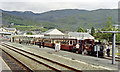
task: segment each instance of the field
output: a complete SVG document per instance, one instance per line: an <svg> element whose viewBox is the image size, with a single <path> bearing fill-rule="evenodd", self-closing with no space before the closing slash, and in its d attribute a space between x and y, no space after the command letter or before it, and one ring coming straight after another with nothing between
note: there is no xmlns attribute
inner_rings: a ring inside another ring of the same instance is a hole
<svg viewBox="0 0 120 72"><path fill-rule="evenodd" d="M13 28L17 28L18 30L25 31L34 31L32 30L36 31L40 31L40 29L43 33L44 32L48 30L45 28L43 28L39 26L23 26L19 25L15 25L11 27Z"/></svg>

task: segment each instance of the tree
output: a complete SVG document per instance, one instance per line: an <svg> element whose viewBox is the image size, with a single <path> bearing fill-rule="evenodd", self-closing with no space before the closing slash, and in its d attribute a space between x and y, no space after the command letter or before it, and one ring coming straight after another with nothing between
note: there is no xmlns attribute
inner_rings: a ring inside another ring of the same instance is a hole
<svg viewBox="0 0 120 72"><path fill-rule="evenodd" d="M33 35L33 33L31 32L27 32L26 35Z"/></svg>
<svg viewBox="0 0 120 72"><path fill-rule="evenodd" d="M78 32L85 32L85 30L84 29L80 27L77 31Z"/></svg>
<svg viewBox="0 0 120 72"><path fill-rule="evenodd" d="M95 32L95 30L93 26L91 30L91 35L94 36Z"/></svg>
<svg viewBox="0 0 120 72"><path fill-rule="evenodd" d="M107 42L112 42L112 33L102 33L96 32L98 33L94 33L96 34L94 35L96 39L100 40L103 39L109 41ZM113 17L109 17L106 24L101 30L99 28L99 31L118 31L118 29L116 29L116 28L111 25L113 25L112 18ZM119 42L120 42L120 34L116 34L116 41Z"/></svg>

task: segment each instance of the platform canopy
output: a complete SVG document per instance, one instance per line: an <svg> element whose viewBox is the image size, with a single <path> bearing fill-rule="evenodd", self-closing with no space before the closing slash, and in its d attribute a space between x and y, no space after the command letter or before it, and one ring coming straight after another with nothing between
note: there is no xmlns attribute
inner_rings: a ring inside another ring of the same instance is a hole
<svg viewBox="0 0 120 72"><path fill-rule="evenodd" d="M94 37L88 33L76 32L68 32L68 34L70 38L74 38L79 40L84 39L94 39Z"/></svg>
<svg viewBox="0 0 120 72"><path fill-rule="evenodd" d="M60 31L57 29L51 29L43 33L44 34L44 38L63 38L65 34Z"/></svg>
<svg viewBox="0 0 120 72"><path fill-rule="evenodd" d="M63 33L57 29L51 29L43 33L45 35L64 35L64 33Z"/></svg>
<svg viewBox="0 0 120 72"><path fill-rule="evenodd" d="M40 38L44 37L44 35L25 35L23 36L29 37L33 37Z"/></svg>

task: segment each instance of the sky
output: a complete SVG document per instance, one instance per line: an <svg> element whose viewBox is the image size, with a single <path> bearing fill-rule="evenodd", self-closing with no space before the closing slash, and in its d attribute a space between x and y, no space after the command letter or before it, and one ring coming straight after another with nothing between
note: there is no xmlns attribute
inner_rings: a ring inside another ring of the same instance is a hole
<svg viewBox="0 0 120 72"><path fill-rule="evenodd" d="M118 8L118 4L119 0L0 0L0 9L11 11L32 11L36 13L40 13L52 10L56 10L67 9L83 9L88 10L103 9L116 9Z"/></svg>

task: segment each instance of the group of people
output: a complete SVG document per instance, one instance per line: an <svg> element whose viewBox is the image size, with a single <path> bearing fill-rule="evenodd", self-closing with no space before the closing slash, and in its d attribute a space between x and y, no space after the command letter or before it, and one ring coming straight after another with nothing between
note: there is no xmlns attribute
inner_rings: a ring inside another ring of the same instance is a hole
<svg viewBox="0 0 120 72"><path fill-rule="evenodd" d="M31 44L31 41L29 40L19 39L19 44Z"/></svg>
<svg viewBox="0 0 120 72"><path fill-rule="evenodd" d="M80 43L77 43L75 48L77 48L75 50L77 51L75 52L82 51L82 42L78 42ZM60 50L61 45L60 42L56 41L55 46L55 51L57 52L61 51ZM110 46L108 44L106 51L108 58L110 55ZM42 45L44 49L45 45L45 42L43 41L44 42L39 41L38 44L40 49ZM20 39L19 40L20 45L22 42L23 41L25 41ZM84 51L83 53L86 53L84 48L83 47ZM33 43L36 45L36 42ZM30 42L31 41L27 42L30 43Z"/></svg>
<svg viewBox="0 0 120 72"><path fill-rule="evenodd" d="M60 42L57 41L55 44L55 52L59 52L60 50L60 46L61 48ZM43 47L44 49L45 44L44 46L45 42L43 40L42 44L40 40L38 46L39 44L39 48L41 48L42 45Z"/></svg>
<svg viewBox="0 0 120 72"><path fill-rule="evenodd" d="M80 42L76 44L76 51L78 54L78 51L82 51L82 43ZM110 57L110 46L108 44L107 47L106 52L108 57ZM85 48L83 48L84 53L83 51L82 54L87 54L87 52ZM103 49L103 46L102 47Z"/></svg>
<svg viewBox="0 0 120 72"><path fill-rule="evenodd" d="M41 45L41 41L40 40L38 44L40 49L42 45L43 47L44 49L44 46L45 48L44 43L45 45L44 40Z"/></svg>

